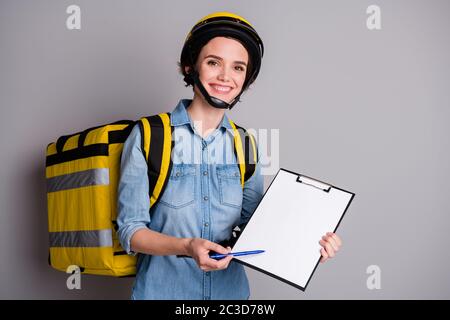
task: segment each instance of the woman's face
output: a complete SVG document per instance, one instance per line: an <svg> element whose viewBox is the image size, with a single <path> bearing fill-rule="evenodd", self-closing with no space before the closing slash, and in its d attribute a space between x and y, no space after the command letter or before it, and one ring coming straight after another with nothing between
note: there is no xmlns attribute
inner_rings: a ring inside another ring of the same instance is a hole
<svg viewBox="0 0 450 320"><path fill-rule="evenodd" d="M241 91L245 80L248 63L248 53L244 46L238 41L230 38L220 37L216 37L211 40L202 48L197 61L197 68L200 80L205 88L211 96L218 98L228 103L232 101ZM195 86L195 92L200 95L197 87Z"/></svg>

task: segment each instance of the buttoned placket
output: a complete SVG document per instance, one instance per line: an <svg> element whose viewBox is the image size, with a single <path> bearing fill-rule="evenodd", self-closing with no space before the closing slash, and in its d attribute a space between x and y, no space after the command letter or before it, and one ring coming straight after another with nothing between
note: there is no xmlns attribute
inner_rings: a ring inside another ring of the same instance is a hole
<svg viewBox="0 0 450 320"><path fill-rule="evenodd" d="M209 184L208 175L200 175L201 183L201 190L203 219L202 234L202 238L206 239L211 240L210 212L209 189ZM201 137L202 150L201 155L201 163L200 168L201 172L207 172L208 170L209 157L208 154L208 146L206 141ZM211 278L208 272L204 272L204 300L210 300L211 294Z"/></svg>
<svg viewBox="0 0 450 320"><path fill-rule="evenodd" d="M201 210L203 214L202 238L212 241L211 227L211 219L210 192L209 182L210 174L210 157L209 153L210 149L208 147L222 131L218 129L205 140L197 131L194 125L191 125L196 137L200 141L201 149L200 179L201 181L200 185L201 203ZM203 272L203 300L211 300L212 276L211 272Z"/></svg>

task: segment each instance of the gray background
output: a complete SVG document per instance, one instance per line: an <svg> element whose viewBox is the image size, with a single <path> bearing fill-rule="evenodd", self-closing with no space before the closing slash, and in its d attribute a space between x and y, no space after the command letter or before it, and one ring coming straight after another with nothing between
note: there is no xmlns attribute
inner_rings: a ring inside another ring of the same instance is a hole
<svg viewBox="0 0 450 320"><path fill-rule="evenodd" d="M1 1L0 5L0 182L0 298L49 299L129 299L132 280L82 275L82 290L66 289L67 274L51 269L47 264L47 224L44 162L46 145L60 136L104 123L172 110L180 98L191 97L192 91L184 86L176 65L185 36L192 25L204 15L220 10L236 12L252 22L264 40L266 48L261 74L252 88L230 114L236 122L248 128L280 128L280 166L318 178L354 192L356 196L338 231L345 243L336 258L318 268L306 293L248 268L253 299L450 299L450 257L447 246L450 202L448 182L450 177L449 109L450 1L157 1ZM366 9L371 3L381 6L382 30L370 32L366 27ZM65 24L69 4L81 6L81 30L68 30ZM368 265L378 265L381 269L381 290L369 290L366 285ZM266 176L266 187L272 177Z"/></svg>

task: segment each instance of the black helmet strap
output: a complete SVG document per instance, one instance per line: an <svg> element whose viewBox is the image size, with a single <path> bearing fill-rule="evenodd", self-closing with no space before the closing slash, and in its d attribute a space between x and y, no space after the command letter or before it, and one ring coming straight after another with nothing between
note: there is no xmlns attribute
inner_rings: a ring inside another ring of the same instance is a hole
<svg viewBox="0 0 450 320"><path fill-rule="evenodd" d="M212 106L221 109L229 109L231 110L234 105L238 102L240 101L240 97L243 91L242 91L235 97L231 103L228 103L222 100L217 98L210 95L209 94L201 82L199 78L199 74L196 70L192 70L189 74L194 83L199 89L201 93L207 102Z"/></svg>

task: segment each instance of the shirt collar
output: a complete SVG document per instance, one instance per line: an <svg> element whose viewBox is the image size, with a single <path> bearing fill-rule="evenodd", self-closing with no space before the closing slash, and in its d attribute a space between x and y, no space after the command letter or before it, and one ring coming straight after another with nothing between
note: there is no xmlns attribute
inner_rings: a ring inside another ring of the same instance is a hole
<svg viewBox="0 0 450 320"><path fill-rule="evenodd" d="M186 109L190 104L193 101L190 99L181 99L175 108L172 112L170 116L172 126L178 126L188 124L190 124L192 128L194 127L191 119ZM222 127L226 129L232 129L232 127L226 114L224 114L220 127Z"/></svg>

